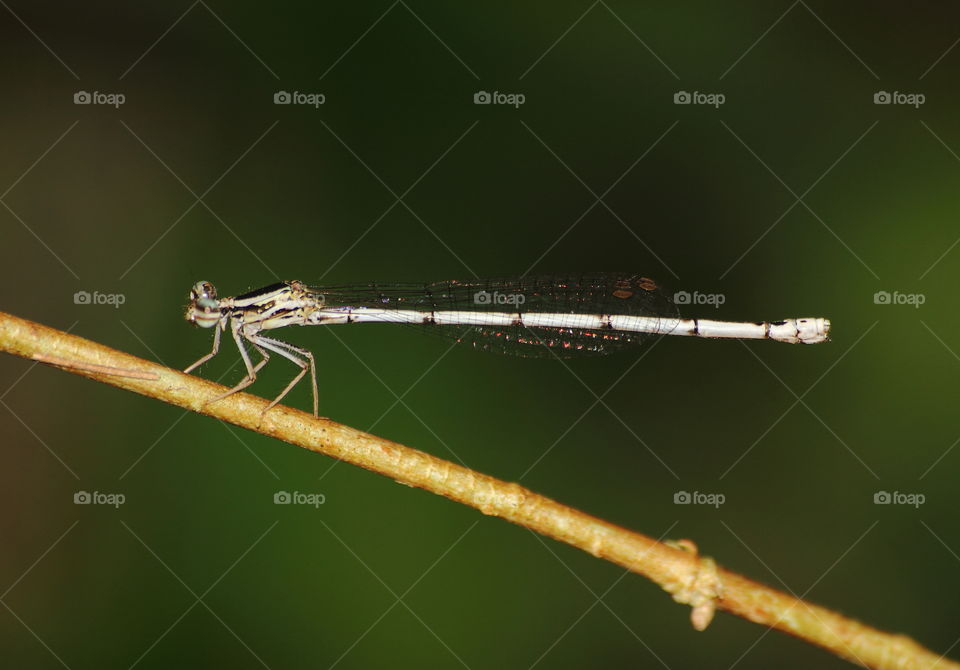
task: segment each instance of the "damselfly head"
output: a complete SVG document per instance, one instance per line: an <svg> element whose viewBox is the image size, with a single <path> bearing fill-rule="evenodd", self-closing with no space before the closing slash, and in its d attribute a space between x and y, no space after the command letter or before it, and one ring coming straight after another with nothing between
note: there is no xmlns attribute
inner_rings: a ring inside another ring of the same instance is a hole
<svg viewBox="0 0 960 670"><path fill-rule="evenodd" d="M185 316L186 320L198 326L206 328L215 326L221 317L219 302L216 298L216 289L210 282L200 281L193 286L190 292L190 301L187 307Z"/></svg>

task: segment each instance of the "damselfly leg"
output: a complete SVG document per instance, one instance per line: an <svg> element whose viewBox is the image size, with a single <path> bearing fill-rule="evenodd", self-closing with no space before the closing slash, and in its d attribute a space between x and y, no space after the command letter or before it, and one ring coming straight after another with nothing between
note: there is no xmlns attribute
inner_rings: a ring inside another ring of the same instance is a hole
<svg viewBox="0 0 960 670"><path fill-rule="evenodd" d="M263 411L264 413L280 402L305 375L308 369L307 361L297 357L297 353L309 361L309 369L311 376L313 399L313 416L319 416L318 391L315 362L312 352L288 343L258 335L254 335L247 338L256 346L273 351L293 362L302 369L282 391ZM266 358L267 353L263 352Z"/></svg>
<svg viewBox="0 0 960 670"><path fill-rule="evenodd" d="M282 391L261 413L264 414L281 401L304 376L309 369L311 376L313 396L313 416L319 416L318 389L315 362L312 352L278 340L260 335L258 329L248 326L244 327L237 321L232 328L232 335L247 370L246 376L237 384L227 391L204 402L204 406L216 402L245 389L256 381L258 373L270 359L268 350L279 354L296 364L301 370ZM214 340L215 344L212 351L184 371L188 372L218 354L220 329L218 325ZM244 340L250 343L262 357L260 361L254 365L244 344Z"/></svg>
<svg viewBox="0 0 960 670"><path fill-rule="evenodd" d="M214 357L219 351L221 333L222 329L222 325L218 323L215 328L215 332L212 350L207 354L203 356L191 365L186 368L183 372L188 374L195 369Z"/></svg>

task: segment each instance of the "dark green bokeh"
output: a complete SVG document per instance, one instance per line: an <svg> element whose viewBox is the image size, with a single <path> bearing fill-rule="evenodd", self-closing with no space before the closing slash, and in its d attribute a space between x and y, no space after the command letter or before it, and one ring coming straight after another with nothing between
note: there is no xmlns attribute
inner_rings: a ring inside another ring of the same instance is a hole
<svg viewBox="0 0 960 670"><path fill-rule="evenodd" d="M193 330L180 318L190 284L206 278L230 295L283 278L332 283L587 270L638 270L674 289L724 294L724 306L685 309L688 314L740 320L825 315L834 322L834 341L818 347L666 339L647 353L571 363L501 359L447 346L413 332L372 326L282 333L321 360L322 412L337 420L454 460L656 537L688 537L732 569L945 651L957 640L960 532L956 523L958 324L956 305L960 130L955 86L960 50L952 51L959 14L933 5L889 10L872 3L694 3L488 3L469 8L409 1L302 7L246 3L63 6L13 1L1 13L0 181L3 259L1 308L179 368L208 351L210 332ZM704 634L691 631L687 611L646 580L529 532L367 472L77 377L0 357L3 403L0 651L9 667L226 667L646 667L849 667L795 639L722 614ZM252 392L272 398L292 372L281 361L268 368ZM325 93L322 108L273 105L278 90ZM473 105L478 90L524 93L522 108ZM121 108L73 105L78 90L124 93ZM278 490L324 493L321 508L273 505ZM123 493L122 508L73 505L79 490ZM673 505L679 490L723 493L721 508ZM672 104L680 90L724 93L722 108ZM872 504L880 490L924 494L921 508ZM238 380L237 355L228 349L200 374ZM922 107L873 104L880 90L924 93ZM125 296L122 308L74 304L79 290ZM922 307L874 304L876 291L924 295ZM305 384L288 401L309 407Z"/></svg>

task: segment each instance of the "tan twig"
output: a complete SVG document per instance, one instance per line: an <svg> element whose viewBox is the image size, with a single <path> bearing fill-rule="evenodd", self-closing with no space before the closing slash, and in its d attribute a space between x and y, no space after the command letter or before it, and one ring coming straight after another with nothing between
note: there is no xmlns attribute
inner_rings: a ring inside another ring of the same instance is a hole
<svg viewBox="0 0 960 670"><path fill-rule="evenodd" d="M35 353L31 358L39 362L47 363L54 366L66 369L83 370L101 373L105 375L122 376L133 378L152 380L157 380L159 377L154 373L135 370L131 370L89 363L84 363L65 359L40 353Z"/></svg>
<svg viewBox="0 0 960 670"><path fill-rule="evenodd" d="M411 486L422 488L566 543L652 579L678 601L690 605L695 628L705 629L716 609L725 610L759 624L776 628L816 644L854 663L877 669L937 668L960 670L960 664L938 656L906 637L886 633L718 567L710 558L701 557L689 539L665 544L548 499L514 483L505 482L396 443L281 405L262 415L268 401L242 392L206 406L203 401L224 393L225 388L84 339L0 312L0 350L30 359L45 360L71 372L197 412L360 466Z"/></svg>

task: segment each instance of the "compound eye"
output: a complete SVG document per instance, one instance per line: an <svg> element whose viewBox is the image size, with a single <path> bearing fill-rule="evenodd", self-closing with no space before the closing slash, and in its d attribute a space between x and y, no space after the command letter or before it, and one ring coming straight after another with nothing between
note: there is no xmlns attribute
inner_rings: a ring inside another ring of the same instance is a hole
<svg viewBox="0 0 960 670"><path fill-rule="evenodd" d="M191 288L190 299L195 301L202 299L215 299L217 294L214 286L209 281L199 281Z"/></svg>
<svg viewBox="0 0 960 670"><path fill-rule="evenodd" d="M196 301L196 306L206 314L215 314L219 315L219 304L215 299L209 298L201 298Z"/></svg>
<svg viewBox="0 0 960 670"><path fill-rule="evenodd" d="M199 298L191 302L187 309L186 315L186 319L190 322L200 327L207 328L215 326L221 320L221 315L219 305L215 299L209 298Z"/></svg>
<svg viewBox="0 0 960 670"><path fill-rule="evenodd" d="M218 323L221 317L219 302L216 298L216 290L210 282L204 281L198 281L190 290L190 301L186 309L185 318L190 322L204 328L213 327Z"/></svg>

